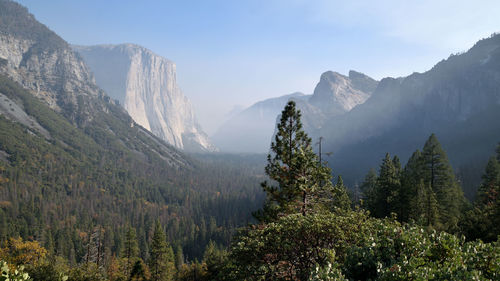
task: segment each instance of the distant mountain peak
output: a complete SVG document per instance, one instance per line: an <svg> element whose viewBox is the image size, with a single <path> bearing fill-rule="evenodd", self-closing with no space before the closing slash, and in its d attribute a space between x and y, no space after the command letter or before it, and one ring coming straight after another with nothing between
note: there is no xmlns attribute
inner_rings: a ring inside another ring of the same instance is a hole
<svg viewBox="0 0 500 281"><path fill-rule="evenodd" d="M178 148L198 152L215 150L196 119L191 103L183 94L176 81L176 65L171 61L156 54L147 48L134 44L127 43L116 45L73 46L83 57L94 73L97 84L101 87L113 98L118 100L136 122L157 136Z"/></svg>
<svg viewBox="0 0 500 281"><path fill-rule="evenodd" d="M359 72L351 71L350 72L348 77L337 72L327 71L321 75L320 80L315 89L313 95L309 100L310 103L329 115L337 115L349 111L357 105L364 103L370 96L373 91L377 86L378 82L371 78Z"/></svg>

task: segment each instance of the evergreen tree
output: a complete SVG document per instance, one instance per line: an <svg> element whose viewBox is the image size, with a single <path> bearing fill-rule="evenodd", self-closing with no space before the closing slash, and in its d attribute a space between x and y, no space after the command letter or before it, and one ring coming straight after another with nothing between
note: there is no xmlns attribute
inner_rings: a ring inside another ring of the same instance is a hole
<svg viewBox="0 0 500 281"><path fill-rule="evenodd" d="M374 169L372 168L365 177L365 178L361 186L361 188L363 199L362 205L366 209L371 210L375 209L376 199L375 193L377 188L377 175Z"/></svg>
<svg viewBox="0 0 500 281"><path fill-rule="evenodd" d="M455 179L451 166L445 153L435 135L433 133L426 142L422 152L422 176L426 185L429 185L435 194L438 202L438 206L440 221L444 228L450 231L455 231L460 217L461 209L464 203L464 199L462 191Z"/></svg>
<svg viewBox="0 0 500 281"><path fill-rule="evenodd" d="M482 177L482 182L478 190L478 196L477 201L479 205L488 205L495 204L499 200L500 196L500 165L498 161L495 157L491 157L488 162L485 171L485 173Z"/></svg>
<svg viewBox="0 0 500 281"><path fill-rule="evenodd" d="M177 270L180 270L181 268L184 263L184 257L182 247L179 245L178 244L175 250L175 265Z"/></svg>
<svg viewBox="0 0 500 281"><path fill-rule="evenodd" d="M495 157L491 157L485 169L485 173L482 177L482 182L478 190L474 208L468 212L466 218L462 223L462 228L469 239L481 239L484 241L493 241L497 239L500 234L500 165L498 161Z"/></svg>
<svg viewBox="0 0 500 281"><path fill-rule="evenodd" d="M413 219L419 223L419 224L431 227L435 227L438 223L438 211L436 198L435 194L428 183L427 186L422 179L416 187L416 195L412 198L410 206L412 211L409 216L409 218Z"/></svg>
<svg viewBox="0 0 500 281"><path fill-rule="evenodd" d="M396 155L395 155L392 160L394 166L396 171L397 176L399 177L402 171L402 168L400 160L398 156Z"/></svg>
<svg viewBox="0 0 500 281"><path fill-rule="evenodd" d="M205 250L203 257L203 262L206 266L206 275L204 279L208 281L215 281L220 280L223 269L228 256L228 253L224 250L218 248L216 244L212 241L210 241Z"/></svg>
<svg viewBox="0 0 500 281"><path fill-rule="evenodd" d="M405 189L401 182L402 174L402 168L401 163L399 158L396 154L392 160L395 171L395 184L392 191L392 204L391 210L397 214L397 219L402 222L407 221L409 204L408 193Z"/></svg>
<svg viewBox="0 0 500 281"><path fill-rule="evenodd" d="M422 196L422 190L427 186L423 183L422 172L422 156L420 151L416 150L411 156L408 161L401 173L401 193L400 200L402 200L400 204L406 208L401 209L401 212L398 217L400 217L402 221L407 222L411 218L417 220L418 216L415 214L421 214L421 211L415 209L416 207L415 202L418 201L417 197L418 191Z"/></svg>
<svg viewBox="0 0 500 281"><path fill-rule="evenodd" d="M400 187L400 181L397 169L394 165L389 153L387 153L380 167L379 175L377 179L377 183L375 193L375 200L374 209L370 210L374 216L379 217L385 217L390 216L391 212L395 211L395 204L397 204L398 194Z"/></svg>
<svg viewBox="0 0 500 281"><path fill-rule="evenodd" d="M331 194L331 198L332 197L329 201L329 205L332 210L335 210L335 208L338 208L342 210L346 210L350 208L350 204L351 204L349 196L347 192L347 188L344 186L342 177L339 174L337 181L337 183L333 186Z"/></svg>
<svg viewBox="0 0 500 281"><path fill-rule="evenodd" d="M166 241L166 237L162 227L158 220L155 225L154 232L150 248L150 258L149 265L151 272L151 281L162 281L173 280L175 273L174 257L172 248L168 245Z"/></svg>
<svg viewBox="0 0 500 281"><path fill-rule="evenodd" d="M320 163L317 155L312 151L311 140L302 129L302 124L300 120L301 114L297 109L294 101L289 101L282 112L280 121L277 127L277 133L274 140L271 145L271 152L268 156L268 163L265 169L266 173L272 181L276 182L277 186L271 184L267 182L262 183L262 186L267 195L265 204L263 209L253 215L261 221L271 221L282 215L299 212L305 215L318 205L318 194L332 188L331 179L331 172L329 168Z"/></svg>
<svg viewBox="0 0 500 281"><path fill-rule="evenodd" d="M150 275L147 267L141 259L138 259L134 264L131 270L129 281L145 281L149 280Z"/></svg>
<svg viewBox="0 0 500 281"><path fill-rule="evenodd" d="M128 227L125 234L122 257L125 258L127 263L126 268L126 276L128 276L132 269L132 266L135 262L136 257L137 259L138 251L139 251L135 228L131 227Z"/></svg>

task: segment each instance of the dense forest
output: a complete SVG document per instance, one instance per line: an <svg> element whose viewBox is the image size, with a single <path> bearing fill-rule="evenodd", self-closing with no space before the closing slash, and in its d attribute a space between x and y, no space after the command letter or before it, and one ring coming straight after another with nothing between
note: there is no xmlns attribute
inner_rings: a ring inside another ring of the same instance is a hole
<svg viewBox="0 0 500 281"><path fill-rule="evenodd" d="M419 123L408 122L403 129L386 131L387 139L380 139L336 152L332 155L339 171L349 161L362 171L369 163L382 162L368 173L360 186L347 187L338 171L331 169L302 127L301 114L292 100L281 113L266 161L266 155L187 154L172 147L135 122L124 109L98 88L83 62L63 39L35 19L26 8L10 0L0 0L0 36L4 45L0 66L0 280L78 281L179 280L500 280L500 144L487 163L467 163L467 168L452 169L447 153L439 143L446 140L446 134L418 131ZM464 126L445 126L448 131L468 135L451 150L456 152L465 142L470 148L469 153L476 154L485 137L496 140L497 104ZM396 155L375 159L376 146L390 147L406 160L396 145L404 135L413 141L404 148L417 149L404 165ZM481 77L498 77L494 64L486 64L485 73L472 68L478 81L470 84L481 93L492 96L497 92L496 80L489 80L486 88L474 87L483 84ZM468 179L485 165L480 184ZM500 37L494 37L478 45L488 47ZM437 103L432 102L429 111L440 112ZM422 138L422 144L415 145L416 135ZM400 85L395 79L389 79L390 85ZM462 128L481 128L475 131Z"/></svg>
<svg viewBox="0 0 500 281"><path fill-rule="evenodd" d="M43 183L60 181L44 168L35 169L30 165L24 171L41 171L39 178L30 173L17 176L11 164L26 156L12 157L13 149L1 148L8 153L10 164L2 167L2 191L10 200L2 201L2 247L0 252L3 274L15 280L155 280L472 280L497 280L500 276L500 245L498 241L500 218L500 145L489 161L474 202L467 202L436 135L431 135L421 150L417 150L403 168L397 156L386 155L377 172L373 170L367 175L359 193L349 192L339 176L332 182L332 170L313 152L311 139L302 130L300 111L296 110L294 102L289 102L283 111L265 168L267 179L261 185L265 195L264 204L249 205L247 192L225 199L217 199L220 195L208 196L211 190L192 190L182 195L192 196L189 207L185 197L177 197L180 203L147 201L148 192L168 192L168 188L148 189L122 197L119 192L101 187L94 189L84 183L80 186L66 183L56 193L46 186L23 181L28 178ZM61 159L65 159L64 149L59 150L48 143L36 144L34 136L10 124L10 133L21 134L33 142L31 152L46 149ZM204 156L211 166L223 167L222 162L228 162L227 170L242 159L230 160L232 156L222 155L217 158ZM221 181L228 172L212 168L206 178ZM80 172L48 162L45 166L61 171L68 169L67 177ZM234 234L232 230L241 222L238 218L247 218L247 225ZM86 208L74 210L76 193ZM244 170L251 171L261 162L254 158ZM242 174L235 172L233 180L241 180ZM254 220L248 216L254 207ZM199 164L195 169L209 169ZM59 220L62 212L67 220ZM95 210L102 211L106 219Z"/></svg>
<svg viewBox="0 0 500 281"><path fill-rule="evenodd" d="M187 260L200 259L208 242L213 241L221 245L228 245L233 230L251 220L251 211L259 207L264 197L258 185L263 175L263 160L244 161L237 156L213 155L208 159L199 160L184 154L177 165L165 166L161 148L150 149L142 146L143 141L155 148L155 141L139 133L142 128L125 126L115 122L106 115L96 116L93 125L80 129L43 104L18 85L7 78L0 76L0 92L19 105L48 131L48 137L29 127L0 116L0 239L5 242L8 237L21 237L28 240L36 240L52 255L63 257L73 265L81 262L85 254L84 246L97 228L103 232L103 244L106 260L120 253L127 226L137 228L137 238L141 247L141 258L148 259L148 243L151 239L155 221L160 220L167 230L166 237L176 251L182 251ZM120 132L136 146L133 152L125 147L118 136L102 129L111 126L115 126L114 132Z"/></svg>

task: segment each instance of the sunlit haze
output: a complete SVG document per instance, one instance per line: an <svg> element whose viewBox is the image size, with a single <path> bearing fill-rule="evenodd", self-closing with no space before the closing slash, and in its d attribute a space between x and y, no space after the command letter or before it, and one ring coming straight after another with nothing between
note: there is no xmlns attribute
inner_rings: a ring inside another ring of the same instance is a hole
<svg viewBox="0 0 500 281"><path fill-rule="evenodd" d="M500 30L500 1L420 1L417 7L414 1L287 1L276 0L254 1L76 1L56 0L50 1L20 0L36 18L72 44L84 45L130 43L141 45L177 63L177 79L184 93L193 103L200 123L209 134L213 133L232 109L237 105L248 106L260 100L296 92L312 93L321 73L330 69L346 74L351 68L378 79L388 76L397 77L428 70L436 63L454 53L465 51L480 39Z"/></svg>

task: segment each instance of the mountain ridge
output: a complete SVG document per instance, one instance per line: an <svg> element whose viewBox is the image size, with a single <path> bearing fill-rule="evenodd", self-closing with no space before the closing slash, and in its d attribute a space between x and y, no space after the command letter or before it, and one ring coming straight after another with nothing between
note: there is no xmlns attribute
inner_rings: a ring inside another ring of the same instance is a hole
<svg viewBox="0 0 500 281"><path fill-rule="evenodd" d="M214 142L222 151L235 152L256 152L260 153L268 151L279 115L288 100L294 100L301 111L305 130L314 136L329 117L341 115L351 110L366 101L379 82L362 73L351 70L348 77L337 72L327 71L321 75L312 95L307 95L298 92L257 102L224 123L213 136Z"/></svg>

